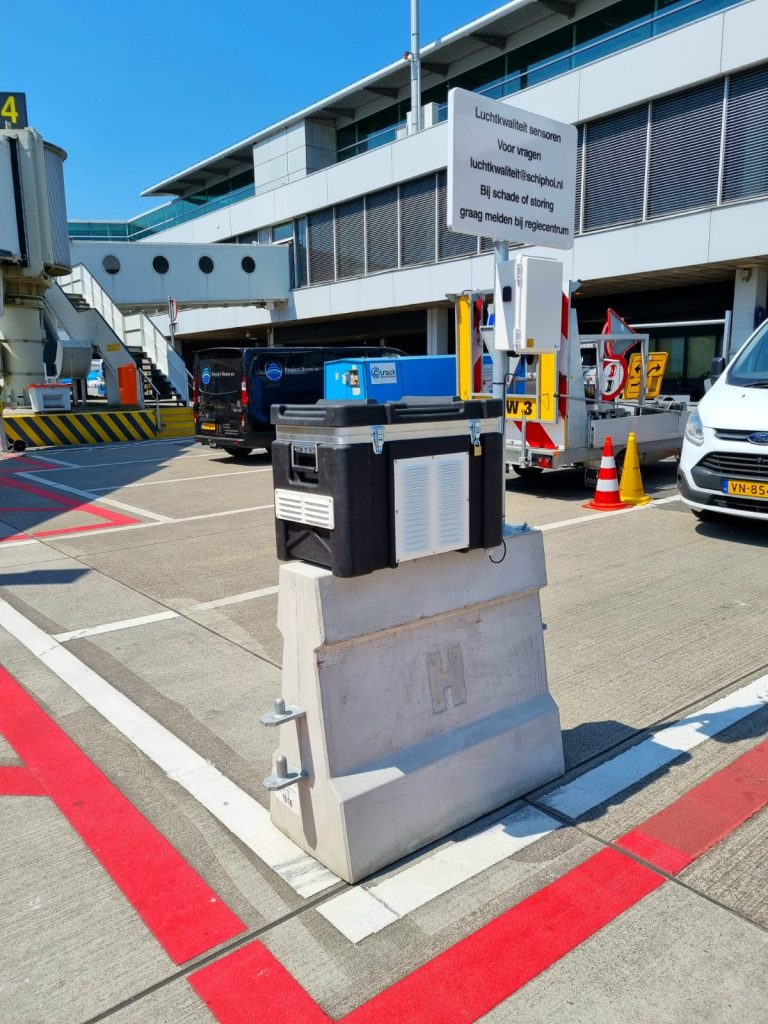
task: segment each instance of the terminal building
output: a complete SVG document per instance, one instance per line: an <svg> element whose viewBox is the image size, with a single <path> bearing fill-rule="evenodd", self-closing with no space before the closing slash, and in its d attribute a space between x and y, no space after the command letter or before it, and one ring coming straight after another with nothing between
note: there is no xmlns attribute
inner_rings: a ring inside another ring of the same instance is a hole
<svg viewBox="0 0 768 1024"><path fill-rule="evenodd" d="M493 288L493 241L451 232L446 228L447 96L457 86L579 127L574 250L530 250L564 260L564 284L572 280L582 332L600 330L608 307L651 334L655 348L670 352L665 389L700 396L713 355L734 350L765 315L768 280L768 0L515 0L421 48L422 129L416 132L410 116L410 65L404 58L270 126L243 126L254 134L147 188L143 196L173 197L148 213L121 223L71 222L73 252L107 288L120 274L114 254L129 241L143 247L149 263L167 268L170 243L255 243L287 247L285 300L185 309L180 312L175 339L188 363L196 349L213 345L383 343L415 354L453 352L455 296L465 292L490 295ZM218 272L210 247L199 269L201 280Z"/></svg>

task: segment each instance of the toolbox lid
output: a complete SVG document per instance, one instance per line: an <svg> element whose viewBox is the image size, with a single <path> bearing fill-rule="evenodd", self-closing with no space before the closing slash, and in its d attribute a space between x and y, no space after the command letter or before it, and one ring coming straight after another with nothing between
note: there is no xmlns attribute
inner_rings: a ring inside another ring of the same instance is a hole
<svg viewBox="0 0 768 1024"><path fill-rule="evenodd" d="M364 401L322 400L313 405L276 404L271 407L271 422L276 425L310 426L320 428L335 428L404 423L455 420L476 420L500 417L504 414L502 399L477 399L463 400L453 397L423 397L409 397L398 401L379 403L370 400Z"/></svg>

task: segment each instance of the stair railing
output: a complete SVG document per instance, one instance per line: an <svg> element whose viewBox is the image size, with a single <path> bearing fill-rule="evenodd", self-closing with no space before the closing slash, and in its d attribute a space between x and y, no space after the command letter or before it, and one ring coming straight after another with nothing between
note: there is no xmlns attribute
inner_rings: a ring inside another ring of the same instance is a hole
<svg viewBox="0 0 768 1024"><path fill-rule="evenodd" d="M143 371L140 367L136 367L145 384L148 384L154 394L155 414L155 419L156 429L159 434L161 429L160 398L160 393L151 380Z"/></svg>

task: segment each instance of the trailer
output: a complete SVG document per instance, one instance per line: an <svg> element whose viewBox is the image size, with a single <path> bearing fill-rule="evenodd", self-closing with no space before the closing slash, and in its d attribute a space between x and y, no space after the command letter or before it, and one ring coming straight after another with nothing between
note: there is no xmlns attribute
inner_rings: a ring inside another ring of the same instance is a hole
<svg viewBox="0 0 768 1024"><path fill-rule="evenodd" d="M584 468L586 483L593 484L607 436L611 437L619 466L622 461L630 432L635 434L640 462L644 464L670 457L679 457L690 401L688 396L667 396L660 394L667 353L649 352L649 335L635 333L611 310L608 323L619 332L579 336L577 317L564 296L560 345L558 351L512 355L505 385L506 420L505 437L505 460L507 468L524 477L563 467Z"/></svg>

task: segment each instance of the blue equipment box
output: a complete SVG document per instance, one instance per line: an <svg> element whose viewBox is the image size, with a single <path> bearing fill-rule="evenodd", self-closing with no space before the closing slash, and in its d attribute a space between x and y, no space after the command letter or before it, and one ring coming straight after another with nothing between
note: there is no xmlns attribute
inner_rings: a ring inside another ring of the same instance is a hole
<svg viewBox="0 0 768 1024"><path fill-rule="evenodd" d="M387 358L367 358L335 360L325 363L324 396L326 400L360 400L381 403L400 400L405 397L454 396L457 392L455 355Z"/></svg>

